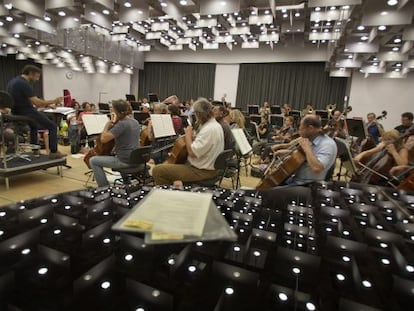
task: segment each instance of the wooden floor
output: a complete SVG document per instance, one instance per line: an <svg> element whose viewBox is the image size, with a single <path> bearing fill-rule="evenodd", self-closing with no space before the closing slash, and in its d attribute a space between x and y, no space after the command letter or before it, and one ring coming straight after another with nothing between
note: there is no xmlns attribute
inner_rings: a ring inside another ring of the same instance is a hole
<svg viewBox="0 0 414 311"><path fill-rule="evenodd" d="M40 197L47 195L70 191L83 189L87 187L96 187L95 183L91 181L86 184L88 177L85 173L89 171L80 155L70 155L70 146L59 146L60 151L68 154L67 163L72 168L67 168L63 167L63 177L60 177L56 168L50 168L46 170L41 170L9 178L10 185L10 189L6 190L4 179L0 178L0 206L18 202L24 200ZM255 187L260 179L248 176L247 177L244 169L241 170L241 187ZM221 185L224 188L232 188L231 179L224 179ZM112 175L112 179L118 177Z"/></svg>

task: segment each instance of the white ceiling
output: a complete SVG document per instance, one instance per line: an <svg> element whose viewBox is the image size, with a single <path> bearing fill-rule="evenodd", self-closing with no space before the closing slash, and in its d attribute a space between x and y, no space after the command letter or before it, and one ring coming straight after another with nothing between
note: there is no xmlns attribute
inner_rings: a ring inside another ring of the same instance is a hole
<svg viewBox="0 0 414 311"><path fill-rule="evenodd" d="M312 45L328 50L327 68L333 76L349 76L353 70L359 70L367 75L372 74L395 78L403 77L414 68L413 45L414 38L413 13L413 0L210 0L78 0L4 0L0 8L0 55L15 54L18 59L31 58L41 63L91 72L132 72L133 67L140 67L142 63L142 53L150 53L155 50L193 50L224 49L232 51L236 49L268 49L300 42L303 46Z"/></svg>

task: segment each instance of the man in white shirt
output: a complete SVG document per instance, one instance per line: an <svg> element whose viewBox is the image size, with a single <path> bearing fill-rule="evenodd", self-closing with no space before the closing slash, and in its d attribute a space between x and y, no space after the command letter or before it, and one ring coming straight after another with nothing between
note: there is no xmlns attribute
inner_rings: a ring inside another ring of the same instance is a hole
<svg viewBox="0 0 414 311"><path fill-rule="evenodd" d="M185 137L186 149L188 154L187 163L183 164L170 164L166 163L155 166L152 172L156 185L168 184L172 184L176 181L189 182L194 182L211 179L217 175L214 165L215 161L218 156L224 149L224 137L223 130L220 124L214 119L212 111L212 106L206 98L200 98L194 103L193 108L196 119L196 125L197 129L194 136L194 131L192 127L185 128Z"/></svg>

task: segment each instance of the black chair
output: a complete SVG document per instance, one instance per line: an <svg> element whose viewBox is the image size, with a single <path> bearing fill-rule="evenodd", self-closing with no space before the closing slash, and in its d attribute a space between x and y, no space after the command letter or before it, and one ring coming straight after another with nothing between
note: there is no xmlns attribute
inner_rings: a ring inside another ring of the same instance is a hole
<svg viewBox="0 0 414 311"><path fill-rule="evenodd" d="M216 158L214 166L215 170L219 173L213 178L201 181L193 182L188 183L191 184L196 184L205 187L212 187L217 185L219 188L224 178L232 178L232 185L234 189L234 179L237 175L236 168L230 164L232 159L233 159L234 153L232 149L227 149L220 153L218 157Z"/></svg>
<svg viewBox="0 0 414 311"><path fill-rule="evenodd" d="M131 153L129 161L130 165L129 167L113 169L112 170L120 173L122 178L114 180L114 184L118 183L125 184L131 184L135 179L140 185L144 185L152 181L152 177L149 175L147 163L151 156L151 152L152 146L143 146L137 148L133 151Z"/></svg>
<svg viewBox="0 0 414 311"><path fill-rule="evenodd" d="M16 124L23 123L27 124L36 125L36 122L32 119L25 116L15 115L0 113L0 118L1 140L2 144L5 144L5 139L4 135L5 131L5 124L10 123ZM7 162L11 160L16 158L23 159L29 162L31 162L30 155L24 153L21 146L19 140L19 136L15 129L14 132L14 151L15 152L4 156L2 152L3 163L3 167L7 169ZM0 91L0 109L12 109L13 105L13 99L10 94L4 91ZM37 145L29 145L27 146L33 149L38 149L41 147Z"/></svg>
<svg viewBox="0 0 414 311"><path fill-rule="evenodd" d="M353 156L346 140L336 137L334 139L337 146L337 156L340 160L340 165L338 173L336 174L337 178L337 180L340 180L342 176L350 179L353 175L357 174L358 170L353 160ZM343 173L343 169L345 170Z"/></svg>

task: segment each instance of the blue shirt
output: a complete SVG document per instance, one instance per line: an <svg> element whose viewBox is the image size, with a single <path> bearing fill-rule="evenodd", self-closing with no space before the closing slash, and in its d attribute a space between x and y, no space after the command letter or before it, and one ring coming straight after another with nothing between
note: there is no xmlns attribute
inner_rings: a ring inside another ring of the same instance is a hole
<svg viewBox="0 0 414 311"><path fill-rule="evenodd" d="M312 141L311 146L314 153L317 159L321 162L323 166L323 170L319 173L314 173L311 168L307 162L303 163L294 176L287 181L286 184L293 185L300 185L308 183L315 181L321 181L325 179L327 173L331 167L335 164L337 152L337 147L335 141L326 135L319 135Z"/></svg>
<svg viewBox="0 0 414 311"><path fill-rule="evenodd" d="M14 102L12 110L12 114L23 115L27 115L37 110L33 105L29 98L35 96L32 85L25 79L21 76L17 76L11 80L8 84L7 88L7 92L13 97Z"/></svg>

